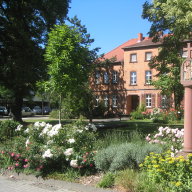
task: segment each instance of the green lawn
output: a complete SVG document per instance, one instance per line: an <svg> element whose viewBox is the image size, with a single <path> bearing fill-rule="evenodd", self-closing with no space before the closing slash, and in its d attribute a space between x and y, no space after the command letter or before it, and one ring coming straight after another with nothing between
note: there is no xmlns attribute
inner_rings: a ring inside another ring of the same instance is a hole
<svg viewBox="0 0 192 192"><path fill-rule="evenodd" d="M161 126L165 127L168 126L173 128L177 128L181 129L185 126L183 126L183 121L173 122L170 124L166 124L154 123L150 120L147 119L143 120L121 120L114 121L110 120L106 122L101 120L102 121L93 122L93 123L100 128L98 128L99 132L128 132L136 130L137 131L145 135L151 133L155 132ZM51 119L45 120L39 120L32 119L34 120L26 120L25 123L27 125L35 123L37 121L41 122L44 121L47 123L53 124L57 124L58 122L58 120ZM61 120L62 124L66 124L70 123L75 120Z"/></svg>

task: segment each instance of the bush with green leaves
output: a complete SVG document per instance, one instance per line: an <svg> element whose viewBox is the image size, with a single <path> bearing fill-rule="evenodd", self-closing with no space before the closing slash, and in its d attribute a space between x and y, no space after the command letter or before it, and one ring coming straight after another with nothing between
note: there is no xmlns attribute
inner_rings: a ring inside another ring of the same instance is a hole
<svg viewBox="0 0 192 192"><path fill-rule="evenodd" d="M113 145L112 145L104 149L98 151L95 157L95 164L97 169L104 171L112 171L121 170L129 167L134 168L138 168L139 164L144 161L145 157L151 152L162 152L162 148L158 145L151 144L145 143L123 143L125 144Z"/></svg>
<svg viewBox="0 0 192 192"><path fill-rule="evenodd" d="M145 105L140 105L142 106L136 107L138 108L134 111L130 113L132 119L144 119L145 118L145 114L144 113L146 110Z"/></svg>
<svg viewBox="0 0 192 192"><path fill-rule="evenodd" d="M18 122L11 120L6 120L4 121L0 121L0 142L6 141L7 140L11 138L16 135L15 129L16 129L19 124Z"/></svg>
<svg viewBox="0 0 192 192"><path fill-rule="evenodd" d="M159 154L154 153L150 153L150 155L146 157L144 163L140 164L141 169L147 173L147 176L151 182L158 184L160 184L166 192L191 192L192 186L192 180L191 182L192 174L192 154L189 154L187 158L184 158L184 156L173 157L171 154L171 150L167 152Z"/></svg>
<svg viewBox="0 0 192 192"><path fill-rule="evenodd" d="M17 135L21 134L13 140L9 145L9 148L5 147L1 149L3 157L9 159L11 164L6 167L11 167L11 169L27 168L45 173L49 171L53 171L58 170L63 171L68 167L72 167L76 169L86 169L93 170L95 169L93 157L94 157L95 153L93 146L93 144L96 140L96 131L97 129L94 124L90 124L86 125L83 121L80 120L72 124L69 124L62 126L59 124L52 126L51 124L43 122L37 122L31 126L26 129L22 126L18 126L16 130Z"/></svg>
<svg viewBox="0 0 192 192"><path fill-rule="evenodd" d="M115 181L115 174L110 172L109 172L103 176L101 180L97 185L98 187L105 188L109 188L113 186Z"/></svg>

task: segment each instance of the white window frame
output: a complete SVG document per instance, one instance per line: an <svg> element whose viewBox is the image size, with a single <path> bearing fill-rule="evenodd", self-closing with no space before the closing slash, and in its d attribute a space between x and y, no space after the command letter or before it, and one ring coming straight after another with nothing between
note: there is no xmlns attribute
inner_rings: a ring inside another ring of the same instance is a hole
<svg viewBox="0 0 192 192"><path fill-rule="evenodd" d="M166 95L162 95L161 98L161 108L163 109L167 109L168 107L168 100L169 100Z"/></svg>
<svg viewBox="0 0 192 192"><path fill-rule="evenodd" d="M95 107L98 107L99 106L99 102L100 98L97 94L95 97L96 104Z"/></svg>
<svg viewBox="0 0 192 192"><path fill-rule="evenodd" d="M148 70L149 71L145 71L145 84L150 85L152 80L152 71Z"/></svg>
<svg viewBox="0 0 192 192"><path fill-rule="evenodd" d="M117 71L113 71L112 76L112 83L115 84L118 82L118 72Z"/></svg>
<svg viewBox="0 0 192 192"><path fill-rule="evenodd" d="M137 83L137 72L136 71L132 71L131 73L130 71L130 85L136 85Z"/></svg>
<svg viewBox="0 0 192 192"><path fill-rule="evenodd" d="M100 84L100 80L101 76L99 71L96 71L95 74L95 84Z"/></svg>
<svg viewBox="0 0 192 192"><path fill-rule="evenodd" d="M182 58L187 58L188 56L188 51L187 50L183 50L182 53Z"/></svg>
<svg viewBox="0 0 192 192"><path fill-rule="evenodd" d="M145 61L150 61L152 57L152 52L145 52Z"/></svg>
<svg viewBox="0 0 192 192"><path fill-rule="evenodd" d="M151 108L152 106L152 94L146 94L145 98L146 100L146 108Z"/></svg>
<svg viewBox="0 0 192 192"><path fill-rule="evenodd" d="M104 84L108 84L109 82L109 76L108 72L105 71L103 74L103 80Z"/></svg>
<svg viewBox="0 0 192 192"><path fill-rule="evenodd" d="M109 106L109 99L108 95L105 95L104 98L104 106L107 107Z"/></svg>
<svg viewBox="0 0 192 192"><path fill-rule="evenodd" d="M131 54L130 55L130 62L135 63L133 62L137 62L137 54L135 53Z"/></svg>
<svg viewBox="0 0 192 192"><path fill-rule="evenodd" d="M112 107L117 107L117 101L118 103L117 95L113 95L112 98Z"/></svg>

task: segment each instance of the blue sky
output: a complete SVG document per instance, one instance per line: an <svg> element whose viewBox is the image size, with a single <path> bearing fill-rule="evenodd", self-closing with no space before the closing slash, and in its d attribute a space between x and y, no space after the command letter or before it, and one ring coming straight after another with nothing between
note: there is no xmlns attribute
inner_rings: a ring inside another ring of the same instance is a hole
<svg viewBox="0 0 192 192"><path fill-rule="evenodd" d="M150 23L146 20L141 19L142 11L142 6L146 0L71 0L69 12L68 16L71 17L77 16L81 21L83 25L85 25L92 38L96 39L92 47L100 47L100 54L108 52L132 38L136 38L140 31L146 37L150 27Z"/></svg>

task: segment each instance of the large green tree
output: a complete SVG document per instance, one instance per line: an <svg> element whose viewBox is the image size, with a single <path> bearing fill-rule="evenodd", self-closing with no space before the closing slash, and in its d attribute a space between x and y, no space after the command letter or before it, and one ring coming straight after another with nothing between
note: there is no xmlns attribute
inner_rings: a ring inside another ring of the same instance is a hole
<svg viewBox="0 0 192 192"><path fill-rule="evenodd" d="M46 47L45 59L48 63L48 70L49 80L43 83L44 88L49 91L54 93L54 98L56 94L60 102L59 106L61 111L62 100L66 98L67 94L71 94L81 97L79 101L83 98L81 93L87 91L87 84L90 73L94 62L96 58L98 48L91 50L90 47L94 40L90 38L90 35L88 34L86 29L76 17L73 18L69 20L70 25L63 24L61 25L56 25L49 34L48 44Z"/></svg>
<svg viewBox="0 0 192 192"><path fill-rule="evenodd" d="M34 0L30 1L26 0L0 0L0 85L12 92L12 97L11 110L13 114L14 120L22 121L21 114L21 109L23 102L23 98L30 94L30 91L35 89L35 85L37 81L45 77L46 66L43 60L44 48L47 41L47 35L51 27L55 24L63 23L68 11L70 0Z"/></svg>
<svg viewBox="0 0 192 192"><path fill-rule="evenodd" d="M149 33L150 37L153 37L154 42L162 41L162 46L159 51L159 55L153 58L149 64L151 68L155 68L158 72L158 80L153 83L157 88L162 89L162 93L169 96L174 95L175 108L178 109L181 101L183 97L183 87L180 83L180 67L183 60L181 56L181 52L183 45L183 41L191 38L192 24L192 1L186 0L155 0L151 2L146 2L143 6L143 18L149 20L152 24ZM164 33L168 33L168 35L164 35Z"/></svg>

